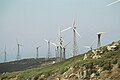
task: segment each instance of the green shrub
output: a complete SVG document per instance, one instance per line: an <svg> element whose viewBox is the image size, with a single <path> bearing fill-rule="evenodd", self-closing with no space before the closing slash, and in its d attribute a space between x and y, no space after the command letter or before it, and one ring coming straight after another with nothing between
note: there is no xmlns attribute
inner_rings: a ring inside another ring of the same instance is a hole
<svg viewBox="0 0 120 80"><path fill-rule="evenodd" d="M103 67L105 63L105 61L99 61L99 67Z"/></svg>
<svg viewBox="0 0 120 80"><path fill-rule="evenodd" d="M89 62L85 64L86 69L92 69L94 65L93 66L93 62Z"/></svg>
<svg viewBox="0 0 120 80"><path fill-rule="evenodd" d="M96 71L96 76L100 76L101 75L97 72Z"/></svg>
<svg viewBox="0 0 120 80"><path fill-rule="evenodd" d="M105 65L104 63L103 70L111 70L112 69L111 62L109 60Z"/></svg>
<svg viewBox="0 0 120 80"><path fill-rule="evenodd" d="M82 64L80 62L76 62L74 66L73 67L73 68L78 69L80 68L80 64Z"/></svg>
<svg viewBox="0 0 120 80"><path fill-rule="evenodd" d="M38 79L40 75L38 73L34 78L34 80L38 80Z"/></svg>
<svg viewBox="0 0 120 80"><path fill-rule="evenodd" d="M113 64L117 64L117 59L115 58L111 60L112 65Z"/></svg>
<svg viewBox="0 0 120 80"><path fill-rule="evenodd" d="M118 68L120 68L120 59L117 64Z"/></svg>
<svg viewBox="0 0 120 80"><path fill-rule="evenodd" d="M68 70L68 68L64 68L60 69L60 74L62 74Z"/></svg>

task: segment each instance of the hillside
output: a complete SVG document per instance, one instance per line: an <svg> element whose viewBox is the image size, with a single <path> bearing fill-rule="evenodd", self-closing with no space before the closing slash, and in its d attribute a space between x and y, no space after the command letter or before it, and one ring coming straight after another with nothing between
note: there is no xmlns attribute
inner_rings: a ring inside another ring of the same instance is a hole
<svg viewBox="0 0 120 80"><path fill-rule="evenodd" d="M120 80L120 41L118 41L110 44L88 52L84 54L79 55L72 58L66 60L62 62L53 64L53 65L44 66L35 68L28 69L21 71L6 73L1 73L0 78L0 80Z"/></svg>

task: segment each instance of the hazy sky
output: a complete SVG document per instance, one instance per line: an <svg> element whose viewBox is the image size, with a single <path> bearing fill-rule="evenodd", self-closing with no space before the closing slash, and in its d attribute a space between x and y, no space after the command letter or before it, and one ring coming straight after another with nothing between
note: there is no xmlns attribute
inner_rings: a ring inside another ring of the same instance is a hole
<svg viewBox="0 0 120 80"><path fill-rule="evenodd" d="M64 29L71 26L72 25L74 16L76 16L76 23L77 31L81 34L82 38L77 38L80 53L87 51L89 49L86 49L82 46L90 45L94 39L95 40L97 41L96 32L103 31L107 33L102 36L102 42L101 40L102 45L108 44L109 43L113 41L116 41L120 39L120 3L117 3L111 6L107 7L106 5L116 0L0 0L0 62L3 62L4 58L4 53L3 55L4 49L5 44L7 48L7 60L14 60L16 59L17 51L17 45L16 38L18 39L19 43L23 44L24 46L20 48L20 54L22 58L29 58L33 57L33 59L36 55L36 46L42 45L42 46L39 50L39 57L46 57L47 55L47 47L46 43L43 39L48 39L52 41L52 42L56 42L59 27L61 27L61 29ZM65 43L72 41L72 30L69 30L69 31L62 33ZM71 56L72 43L67 48L67 56ZM55 47L51 45L51 50L52 56L55 56L55 50L54 52ZM97 42L95 42L94 47L95 49L96 47Z"/></svg>

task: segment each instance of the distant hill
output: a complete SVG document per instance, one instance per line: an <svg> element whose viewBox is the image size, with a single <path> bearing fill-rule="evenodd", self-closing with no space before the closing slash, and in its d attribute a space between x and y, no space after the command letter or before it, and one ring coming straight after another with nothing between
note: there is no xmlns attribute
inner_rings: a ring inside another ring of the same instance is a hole
<svg viewBox="0 0 120 80"><path fill-rule="evenodd" d="M112 42L111 44L92 50L91 50L83 54L73 57L62 62L56 63L52 65L43 66L34 68L28 69L25 70L7 73L1 73L0 76L0 80L120 80L120 41L116 41L118 42Z"/></svg>
<svg viewBox="0 0 120 80"><path fill-rule="evenodd" d="M36 59L34 58L31 58L27 59L23 59L21 60L8 62L4 63L0 63L0 73L6 72L10 72L24 70L30 68L36 67L39 66L45 65L46 62L50 62L55 61L55 58L51 58L49 61L44 58L40 58Z"/></svg>

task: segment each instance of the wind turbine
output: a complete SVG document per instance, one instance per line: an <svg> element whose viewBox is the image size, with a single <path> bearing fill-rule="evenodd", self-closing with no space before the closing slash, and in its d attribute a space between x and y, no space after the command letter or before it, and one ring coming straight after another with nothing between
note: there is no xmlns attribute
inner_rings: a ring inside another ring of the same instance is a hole
<svg viewBox="0 0 120 80"><path fill-rule="evenodd" d="M63 53L62 55L63 49L62 44L63 46L63 40L61 34L61 26L59 30L58 33L59 31L58 36L58 42L57 46L58 58L59 62L61 62L63 58Z"/></svg>
<svg viewBox="0 0 120 80"><path fill-rule="evenodd" d="M59 61L61 61L65 60L66 56L65 54L66 50L66 46L67 46L71 43L69 42L65 45L64 46L60 44L56 44L52 42L51 43L51 44L58 48L59 45L60 47L58 50L62 52L59 54Z"/></svg>
<svg viewBox="0 0 120 80"><path fill-rule="evenodd" d="M63 43L62 38L63 37L60 37L60 41L58 45L59 45L59 50L60 58L60 62L61 62L63 57L62 52L63 49L62 48Z"/></svg>
<svg viewBox="0 0 120 80"><path fill-rule="evenodd" d="M49 61L49 59L51 54L50 49L50 42L51 44L50 40L46 40L45 38L46 43L47 41L48 49L48 56L47 57Z"/></svg>
<svg viewBox="0 0 120 80"><path fill-rule="evenodd" d="M62 52L63 49L62 48L63 41L61 35L61 28L59 28L58 35L58 37L57 44L52 42L50 43L56 47L56 58L58 62L61 62L62 60L62 55L63 57Z"/></svg>
<svg viewBox="0 0 120 80"><path fill-rule="evenodd" d="M72 27L70 27L61 31L62 32L64 32L70 29L74 30L73 31L73 56L76 56L78 54L78 50L76 38L76 33L81 39L81 36L76 29L75 22L75 18L74 18Z"/></svg>
<svg viewBox="0 0 120 80"><path fill-rule="evenodd" d="M98 42L97 47L99 48L101 45L100 38L101 40L101 35L105 33L106 32L99 32L96 34L98 37Z"/></svg>
<svg viewBox="0 0 120 80"><path fill-rule="evenodd" d="M58 62L61 62L62 60L62 47L63 49L62 43L62 39L60 39L60 42L56 43L58 44L51 42L50 43L56 47L56 58ZM62 38L62 37L61 36L61 38Z"/></svg>
<svg viewBox="0 0 120 80"><path fill-rule="evenodd" d="M115 1L107 5L108 6L110 6L119 2L120 2L120 0L116 0L118 1Z"/></svg>
<svg viewBox="0 0 120 80"><path fill-rule="evenodd" d="M69 42L65 45L63 47L63 58L65 61L66 57L66 53L65 55L66 51L66 47L70 44L71 41Z"/></svg>
<svg viewBox="0 0 120 80"><path fill-rule="evenodd" d="M7 60L6 54L7 54L6 50L6 46L5 44L4 55L4 62L8 61Z"/></svg>
<svg viewBox="0 0 120 80"><path fill-rule="evenodd" d="M61 58L59 56L59 51L60 47L58 46L61 44L58 43L56 44L52 42L49 40L43 39L47 42L48 46L48 56L51 56L50 55L50 44L54 45L56 48L55 52L56 50L56 57L57 61L59 61L61 60L57 58ZM49 58L50 57L48 57L48 58Z"/></svg>
<svg viewBox="0 0 120 80"><path fill-rule="evenodd" d="M56 44L52 42L50 42L50 43L57 48L55 48L56 56L56 61L59 61L59 58L58 60L59 56L58 51L59 50L59 46Z"/></svg>
<svg viewBox="0 0 120 80"><path fill-rule="evenodd" d="M39 47L36 47L37 52L36 57L37 60L39 57L39 53L38 55L39 49L41 46L37 46Z"/></svg>
<svg viewBox="0 0 120 80"><path fill-rule="evenodd" d="M20 60L21 59L20 52L20 46L24 46L18 42L18 39L17 41L17 49L18 47L17 52L17 60Z"/></svg>

